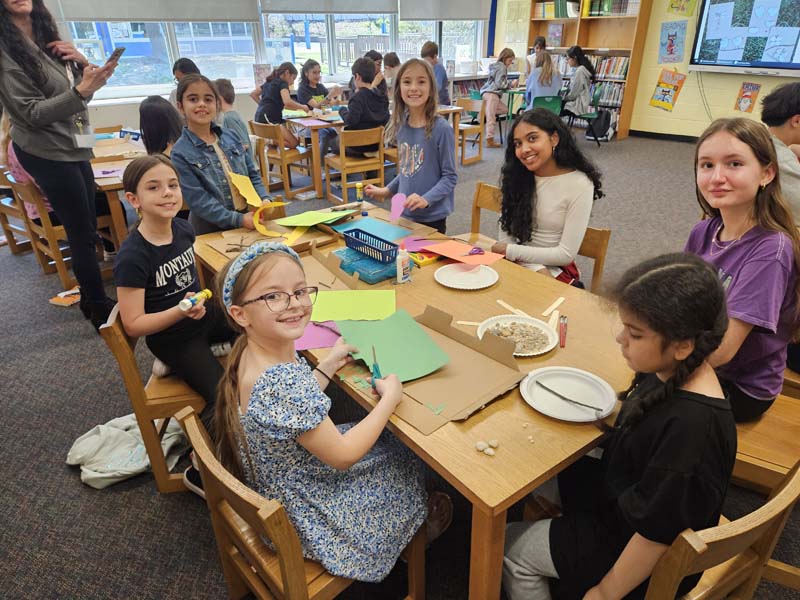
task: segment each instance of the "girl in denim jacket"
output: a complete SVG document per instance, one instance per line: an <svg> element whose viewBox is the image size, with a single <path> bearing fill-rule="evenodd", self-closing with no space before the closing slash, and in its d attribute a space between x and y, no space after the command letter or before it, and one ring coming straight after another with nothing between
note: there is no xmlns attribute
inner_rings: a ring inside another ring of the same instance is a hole
<svg viewBox="0 0 800 600"><path fill-rule="evenodd" d="M185 115L186 123L182 135L173 148L171 158L179 174L183 197L191 210L190 221L198 235L211 232L242 227L254 229L253 213L247 211L246 201L231 182L229 174L233 173L248 176L261 199L271 200L253 160L234 131L221 128L215 122L219 106L219 95L213 83L207 77L197 74L185 76L178 85L177 94L178 109Z"/></svg>

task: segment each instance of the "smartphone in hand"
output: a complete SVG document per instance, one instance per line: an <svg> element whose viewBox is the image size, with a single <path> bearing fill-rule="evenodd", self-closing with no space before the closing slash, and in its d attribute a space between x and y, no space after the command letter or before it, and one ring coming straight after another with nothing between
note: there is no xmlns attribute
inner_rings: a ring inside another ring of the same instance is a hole
<svg viewBox="0 0 800 600"><path fill-rule="evenodd" d="M127 48L124 47L117 47L112 53L107 60L105 64L109 64L109 63L118 61Z"/></svg>

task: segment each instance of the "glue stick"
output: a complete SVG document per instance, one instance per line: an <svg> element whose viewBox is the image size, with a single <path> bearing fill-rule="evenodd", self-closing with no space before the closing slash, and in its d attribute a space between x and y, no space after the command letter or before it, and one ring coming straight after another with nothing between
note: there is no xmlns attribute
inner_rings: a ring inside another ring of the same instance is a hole
<svg viewBox="0 0 800 600"><path fill-rule="evenodd" d="M209 299L213 296L211 290L208 289L204 289L190 297L185 298L179 302L179 307L181 311L186 312L196 305L201 299Z"/></svg>
<svg viewBox="0 0 800 600"><path fill-rule="evenodd" d="M356 199L360 202L361 216L368 216L368 212L366 208L366 204L363 197L363 183L357 181L356 186Z"/></svg>
<svg viewBox="0 0 800 600"><path fill-rule="evenodd" d="M397 253L396 264L396 279L397 283L405 283L410 281L411 270L412 266L410 255L405 249L399 249Z"/></svg>

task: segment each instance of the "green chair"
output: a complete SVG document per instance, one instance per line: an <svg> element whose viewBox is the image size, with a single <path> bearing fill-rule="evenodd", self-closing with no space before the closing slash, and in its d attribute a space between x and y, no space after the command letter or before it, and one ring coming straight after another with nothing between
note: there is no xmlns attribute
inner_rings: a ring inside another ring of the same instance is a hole
<svg viewBox="0 0 800 600"><path fill-rule="evenodd" d="M532 98L530 109L541 108L548 110L556 115L560 115L563 102L561 96L540 96Z"/></svg>
<svg viewBox="0 0 800 600"><path fill-rule="evenodd" d="M513 118L514 117L509 112L503 115L496 115L495 120L498 125L499 130L500 134L500 143L503 144L503 130L502 125L503 121ZM479 90L470 90L470 99L477 100L481 100L482 96ZM477 115L470 113L473 119L476 118Z"/></svg>
<svg viewBox="0 0 800 600"><path fill-rule="evenodd" d="M570 126L571 128L575 117L586 120L588 130L592 135L599 148L601 145L599 138L593 127L594 121L600 116L599 111L599 105L602 89L600 85L596 85L592 96L591 105L593 109L591 112L570 116Z"/></svg>

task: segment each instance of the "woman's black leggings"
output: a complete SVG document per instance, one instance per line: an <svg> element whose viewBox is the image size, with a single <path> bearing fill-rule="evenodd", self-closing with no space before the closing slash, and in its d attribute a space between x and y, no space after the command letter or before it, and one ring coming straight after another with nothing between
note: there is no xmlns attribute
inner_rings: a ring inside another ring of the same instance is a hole
<svg viewBox="0 0 800 600"><path fill-rule="evenodd" d="M56 161L33 156L14 144L14 150L22 167L30 174L49 201L65 230L68 238L73 272L81 288L81 292L90 304L104 304L106 299L100 268L97 261L96 246L98 238L95 199L96 188L91 166L88 161L76 162Z"/></svg>

